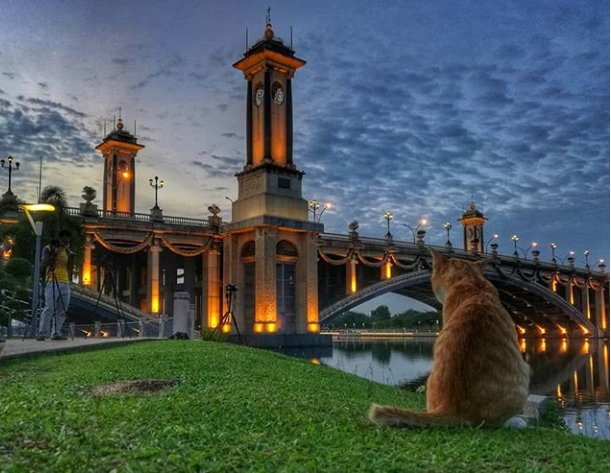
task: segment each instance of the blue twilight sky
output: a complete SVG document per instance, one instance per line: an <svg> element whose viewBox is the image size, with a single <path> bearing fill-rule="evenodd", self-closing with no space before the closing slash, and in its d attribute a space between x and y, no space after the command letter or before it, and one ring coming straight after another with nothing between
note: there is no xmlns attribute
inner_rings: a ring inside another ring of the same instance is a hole
<svg viewBox="0 0 611 473"><path fill-rule="evenodd" d="M410 239L401 223L413 225L424 215L428 220L427 243L444 244L443 222L453 222L453 240L459 243L458 219L472 197L489 218L485 234L499 233L502 253L512 253L511 234L518 234L523 249L536 240L542 247L542 258L549 259L549 242L557 242L559 257L574 249L582 266L584 249L591 250L591 261L609 257L609 3L604 1L358 1L101 1L3 0L0 18L0 156L11 154L23 165L14 175L13 191L26 200L36 199L39 155L44 157L43 183L64 186L72 206L78 206L83 185L93 185L101 199L102 161L93 148L101 140L105 118L109 126L119 107L130 131L136 119L139 141L146 146L137 160L137 211L148 212L155 197L147 179L157 175L166 182L158 197L166 215L204 216L209 203L220 205L224 219L231 219L229 197L237 198L235 175L245 162L245 82L240 72L230 67L245 51L245 28L252 45L262 34L268 5L276 35L289 41L291 24L295 53L309 63L297 72L294 84L295 164L304 171L304 197L334 204L323 216L326 231L345 233L349 222L357 218L362 235L383 237L385 231L384 210L394 212L392 231L397 239ZM7 187L8 173L0 169L0 190Z"/></svg>

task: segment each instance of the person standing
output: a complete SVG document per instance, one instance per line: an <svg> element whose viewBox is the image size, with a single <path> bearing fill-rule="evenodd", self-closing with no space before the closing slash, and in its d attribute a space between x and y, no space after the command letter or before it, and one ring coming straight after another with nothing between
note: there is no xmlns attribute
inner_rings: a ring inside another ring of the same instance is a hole
<svg viewBox="0 0 611 473"><path fill-rule="evenodd" d="M42 312L37 336L37 340L41 341L48 337L53 323L53 331L52 340L63 340L67 339L62 334L62 330L70 300L71 253L69 247L71 236L69 230L63 230L58 233L58 238L53 240L42 251L42 265L45 275L45 306Z"/></svg>

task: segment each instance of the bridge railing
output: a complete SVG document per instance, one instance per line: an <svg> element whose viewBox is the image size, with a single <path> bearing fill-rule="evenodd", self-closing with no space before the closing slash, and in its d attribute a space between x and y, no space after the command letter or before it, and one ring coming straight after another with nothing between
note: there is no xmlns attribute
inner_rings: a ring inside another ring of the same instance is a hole
<svg viewBox="0 0 611 473"><path fill-rule="evenodd" d="M96 210L97 218L109 221L123 221L147 223L154 223L168 225L182 226L204 228L208 228L215 231L218 227L206 219L198 219L175 216L163 216L162 221L154 220L150 214L139 213L119 212L107 211L99 209ZM95 217L92 215L83 215L79 208L67 207L66 212L69 216L80 217Z"/></svg>
<svg viewBox="0 0 611 473"><path fill-rule="evenodd" d="M441 253L468 259L490 258L505 266L513 266L517 263L522 267L528 269L536 269L551 272L574 273L583 277L594 275L601 276L607 274L603 271L594 271L590 268L580 268L575 266L544 261L533 258L525 258L513 255L505 255L497 253L485 252L481 253L466 250L452 246L451 250L446 246L424 244L423 246L407 241L393 240L391 246L387 239L359 236L358 240L352 240L348 234L322 233L319 238L323 242L338 243L348 246L356 244L383 252L392 248L396 256L400 258L402 253L408 256L416 256L421 255L428 256L429 248Z"/></svg>

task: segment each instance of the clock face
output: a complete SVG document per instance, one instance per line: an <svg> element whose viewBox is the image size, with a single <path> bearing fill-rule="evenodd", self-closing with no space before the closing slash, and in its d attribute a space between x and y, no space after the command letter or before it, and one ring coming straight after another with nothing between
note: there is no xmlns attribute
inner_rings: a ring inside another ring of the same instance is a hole
<svg viewBox="0 0 611 473"><path fill-rule="evenodd" d="M280 105L284 102L284 92L282 88L283 87L277 87L274 92L274 94L273 99L275 104Z"/></svg>
<svg viewBox="0 0 611 473"><path fill-rule="evenodd" d="M259 106L263 103L264 93L264 88L262 87L258 87L255 92L255 103L258 107Z"/></svg>

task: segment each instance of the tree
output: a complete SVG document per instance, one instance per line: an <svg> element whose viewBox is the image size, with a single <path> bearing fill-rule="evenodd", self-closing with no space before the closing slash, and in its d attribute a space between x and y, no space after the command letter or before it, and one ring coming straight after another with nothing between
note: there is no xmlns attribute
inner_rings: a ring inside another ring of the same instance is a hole
<svg viewBox="0 0 611 473"><path fill-rule="evenodd" d="M374 323L380 321L389 320L391 317L390 311L387 305L380 305L375 309L371 311L371 318Z"/></svg>

